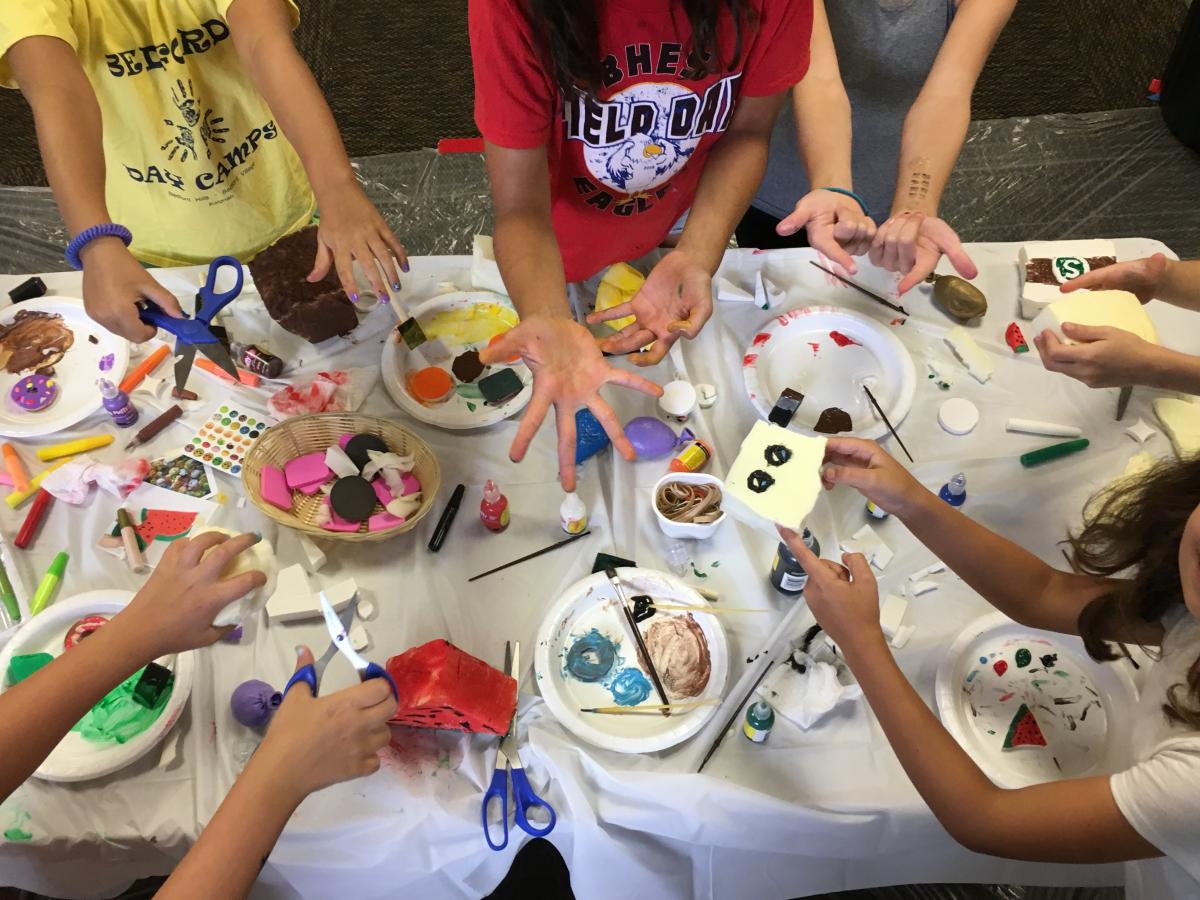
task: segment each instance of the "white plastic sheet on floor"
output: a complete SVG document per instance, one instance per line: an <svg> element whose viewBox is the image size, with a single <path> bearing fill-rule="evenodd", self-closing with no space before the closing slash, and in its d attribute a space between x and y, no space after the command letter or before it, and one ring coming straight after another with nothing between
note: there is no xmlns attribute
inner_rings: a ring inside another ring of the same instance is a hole
<svg viewBox="0 0 1200 900"><path fill-rule="evenodd" d="M515 421L478 433L451 433L405 421L435 448L444 483L434 511L413 533L382 544L326 543L330 563L314 579L324 584L351 573L379 611L367 624L374 661L442 636L499 667L508 638L523 642L521 726L531 780L560 816L551 838L567 859L579 898L785 898L845 888L938 881L1089 886L1121 883L1120 867L1040 865L994 859L965 852L942 830L904 775L868 707L857 703L806 733L780 720L766 745L751 745L734 730L703 775L692 774L720 723L770 658L812 622L803 604L776 594L765 581L775 544L767 537L729 522L709 541L691 545L696 568L729 605L763 607L772 615L725 616L733 663L727 703L696 738L673 750L648 756L625 756L586 746L557 724L538 697L531 669L535 635L544 612L565 587L586 574L601 549L663 569L666 542L650 514L649 492L666 461L622 462L609 451L583 466L579 491L590 507L592 536L567 548L471 585L466 577L557 540L559 502L553 429L545 426L520 466L507 461ZM1041 369L1035 352L1016 357L1003 342L1003 328L1015 318L1019 282L1016 244L971 245L990 308L977 338L995 362L995 376L982 386L969 377L940 339L949 324L922 287L902 299L914 317L893 329L914 356L919 375L915 403L900 428L922 482L935 490L958 470L968 473L967 514L1059 566L1063 562L1057 545L1091 491L1119 473L1138 447L1122 430L1140 416L1153 423L1150 390L1135 390L1125 423L1113 422L1116 391L1095 391ZM19 824L33 840L0 842L0 882L64 897L106 897L138 876L168 871L208 821L259 738L231 718L227 698L240 681L255 676L282 687L292 667L294 645L328 643L319 621L268 626L265 618L249 627L244 642L200 651L192 699L176 730L177 758L156 752L114 777L72 786L30 781L0 808L0 833ZM495 739L399 730L379 774L320 792L303 803L272 854L256 893L262 896L467 898L487 894L502 877L524 835L517 830L506 852L488 851L480 830L480 801L494 761ZM723 472L755 418L742 383L739 361L751 337L773 315L746 304L721 304L701 337L649 374L663 383L675 375L718 386L719 402L693 419L690 427L716 444L715 472ZM115 500L102 494L80 509L56 503L33 549L21 557L21 575L34 583L59 548L70 547L72 558L60 597L103 586L138 586L121 562L90 549L115 512ZM353 335L314 349L276 329L251 294L234 306L233 332L241 340L260 340L288 361L295 376L333 367L375 365L394 315L387 307L374 311ZM897 660L929 703L936 666L953 636L988 607L960 581L946 575L939 590L912 601L907 617L918 629ZM856 292L828 281L806 251L730 252L721 272L748 287L758 266L787 291L786 307L837 303L887 323L892 314ZM1086 452L1038 469L1023 470L1016 456L1053 440L1004 432L1009 415L1080 424L1093 444ZM861 497L841 488L819 506L812 522L827 554L865 521ZM264 531L285 563L298 561L296 543L248 505L237 508L238 483L218 474L227 501L215 523ZM873 526L897 555L879 581L886 592L933 558L892 518ZM447 280L467 287L469 261L461 257L416 257L405 289L413 300L430 296ZM484 532L475 513L484 479L496 478L511 502L513 524L501 537ZM1154 302L1149 308L1166 344L1200 353L1200 332L1190 314ZM981 409L982 422L968 437L952 437L936 425L937 408L949 396L967 397ZM453 486L468 484L462 510L440 555L424 547ZM632 392L605 389L623 419L655 412L653 400ZM146 449L154 457L177 449L191 432L173 425ZM198 269L158 273L180 295L194 292ZM229 393L221 383L199 372L192 386L213 405ZM1128 259L1166 248L1153 240L1122 239L1117 254ZM44 275L55 293L79 296L78 274ZM404 419L378 386L363 411ZM352 683L351 669L335 660L325 675L325 691ZM946 393L925 379L925 360L932 360L954 384ZM864 262L863 282L886 290L894 280ZM101 413L71 431L72 437L110 427ZM24 513L0 507L0 527L12 534ZM1171 451L1161 432L1144 447L1160 456ZM105 460L122 456L116 443L97 454ZM21 279L4 276L0 296ZM195 425L209 407L186 416Z"/></svg>

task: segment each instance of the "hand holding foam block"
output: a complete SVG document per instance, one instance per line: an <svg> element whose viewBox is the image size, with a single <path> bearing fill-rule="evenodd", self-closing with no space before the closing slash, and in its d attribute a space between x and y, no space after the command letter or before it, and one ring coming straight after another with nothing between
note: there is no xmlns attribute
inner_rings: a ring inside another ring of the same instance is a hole
<svg viewBox="0 0 1200 900"><path fill-rule="evenodd" d="M725 479L725 508L739 520L774 534L776 524L799 531L821 492L820 468L824 460L826 439L802 435L760 420L743 441L740 451Z"/></svg>

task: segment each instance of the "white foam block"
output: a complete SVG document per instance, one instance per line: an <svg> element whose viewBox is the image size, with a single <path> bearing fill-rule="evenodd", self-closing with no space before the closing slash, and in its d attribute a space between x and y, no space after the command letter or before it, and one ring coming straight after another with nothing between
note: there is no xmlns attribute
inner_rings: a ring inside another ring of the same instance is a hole
<svg viewBox="0 0 1200 900"><path fill-rule="evenodd" d="M937 589L938 587L937 583L930 581L917 581L910 584L908 588L911 597L916 597Z"/></svg>
<svg viewBox="0 0 1200 900"><path fill-rule="evenodd" d="M1143 306L1134 294L1123 291L1075 291L1046 306L1033 321L1031 329L1036 336L1049 329L1065 344L1079 343L1066 337L1062 334L1062 324L1068 322L1088 326L1110 326L1130 332L1152 344L1158 344L1157 332L1153 323Z"/></svg>
<svg viewBox="0 0 1200 900"><path fill-rule="evenodd" d="M1200 452L1200 405L1188 400L1167 397L1154 400L1153 406L1156 415L1163 426L1177 455L1181 457Z"/></svg>
<svg viewBox="0 0 1200 900"><path fill-rule="evenodd" d="M304 557L304 565L309 573L315 573L324 566L327 560L326 555L314 541L305 535L295 531L299 546Z"/></svg>
<svg viewBox="0 0 1200 900"><path fill-rule="evenodd" d="M1008 418L1005 429L1010 432L1026 433L1049 436L1078 437L1082 435L1082 431L1080 427L1029 419L1015 418Z"/></svg>
<svg viewBox="0 0 1200 900"><path fill-rule="evenodd" d="M716 280L716 287L717 299L721 301L732 302L745 302L749 303L754 302L755 298L753 294L739 287L723 276L719 276Z"/></svg>
<svg viewBox="0 0 1200 900"><path fill-rule="evenodd" d="M507 295L507 291L495 260L492 236L485 235L475 235L473 240L472 263L470 276L472 285L476 288L493 291Z"/></svg>
<svg viewBox="0 0 1200 900"><path fill-rule="evenodd" d="M319 592L313 588L302 566L295 565L281 571L275 591L267 602L267 611L272 621L291 621L322 616L322 611L319 602ZM337 612L343 610L351 601L357 592L357 585L353 578L348 578L322 589Z"/></svg>
<svg viewBox="0 0 1200 900"><path fill-rule="evenodd" d="M885 597L880 607L880 627L889 638L895 636L903 624L903 620L908 608L908 602L902 597L889 593Z"/></svg>
<svg viewBox="0 0 1200 900"><path fill-rule="evenodd" d="M1114 242L1106 240L1084 240L1086 241L1035 242L1022 245L1019 256L1021 274L1023 285L1020 307L1021 316L1026 319L1033 319L1047 306L1063 296L1059 289L1060 284L1089 271L1087 260L1091 258L1116 256ZM1032 259L1049 259L1055 276L1055 284L1031 283L1026 279L1027 265Z"/></svg>
<svg viewBox="0 0 1200 900"><path fill-rule="evenodd" d="M894 553L884 542L869 524L864 524L851 538L842 542L843 551L850 553L862 553L870 563L881 571L885 569L894 557Z"/></svg>
<svg viewBox="0 0 1200 900"><path fill-rule="evenodd" d="M993 366L987 355L962 326L953 326L944 337L945 342L959 360L967 369L970 375L982 384L988 381L993 373Z"/></svg>
<svg viewBox="0 0 1200 900"><path fill-rule="evenodd" d="M908 643L915 631L915 625L902 625L890 641L891 646L895 649L903 649Z"/></svg>
<svg viewBox="0 0 1200 900"><path fill-rule="evenodd" d="M824 459L826 439L800 435L764 421L758 421L746 437L725 479L724 508L740 521L774 534L776 524L799 531L822 490L819 472Z"/></svg>
<svg viewBox="0 0 1200 900"><path fill-rule="evenodd" d="M965 435L971 432L979 422L980 414L978 408L968 400L960 397L948 399L940 408L938 414L938 421L942 428L953 435Z"/></svg>
<svg viewBox="0 0 1200 900"><path fill-rule="evenodd" d="M939 560L927 566L912 573L908 577L908 582L914 582L919 581L931 575L944 572L946 568L945 564Z"/></svg>

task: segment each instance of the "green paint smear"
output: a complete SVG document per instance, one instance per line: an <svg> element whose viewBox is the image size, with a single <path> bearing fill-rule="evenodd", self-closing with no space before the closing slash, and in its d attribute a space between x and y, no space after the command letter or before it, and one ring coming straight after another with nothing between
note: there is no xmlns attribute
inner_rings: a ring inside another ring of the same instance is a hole
<svg viewBox="0 0 1200 900"><path fill-rule="evenodd" d="M134 688L144 670L140 669L111 691L88 712L72 729L87 741L100 744L124 744L145 732L158 720L172 693L173 675L153 708L142 707L134 699Z"/></svg>
<svg viewBox="0 0 1200 900"><path fill-rule="evenodd" d="M701 572L696 566L694 562L691 562L691 567L694 574L697 578L704 579L708 577L707 573Z"/></svg>
<svg viewBox="0 0 1200 900"><path fill-rule="evenodd" d="M720 567L721 563L719 559L710 563L710 567L715 568Z"/></svg>
<svg viewBox="0 0 1200 900"><path fill-rule="evenodd" d="M28 842L33 839L33 835L23 827L29 822L31 817L29 813L25 811L21 811L14 813L12 826L4 831L3 835L5 839L11 842Z"/></svg>

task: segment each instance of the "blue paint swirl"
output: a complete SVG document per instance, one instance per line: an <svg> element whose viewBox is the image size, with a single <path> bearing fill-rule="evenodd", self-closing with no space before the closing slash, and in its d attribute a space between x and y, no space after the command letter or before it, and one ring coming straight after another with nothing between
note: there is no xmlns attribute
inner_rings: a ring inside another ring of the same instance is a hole
<svg viewBox="0 0 1200 900"><path fill-rule="evenodd" d="M617 656L616 646L609 638L593 628L590 632L576 639L567 652L565 666L566 671L581 682L593 683L603 680L612 670L616 662Z"/></svg>
<svg viewBox="0 0 1200 900"><path fill-rule="evenodd" d="M625 668L620 671L608 686L615 702L622 706L635 706L645 701L651 694L651 685L641 671L636 668Z"/></svg>

